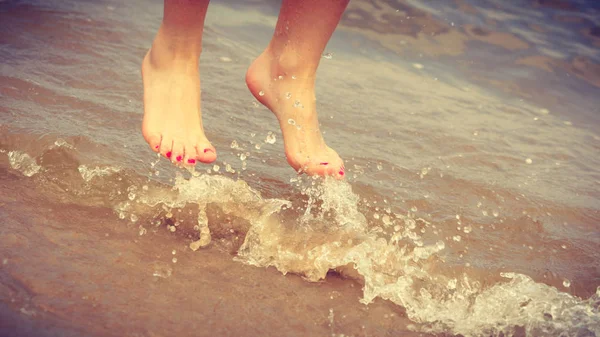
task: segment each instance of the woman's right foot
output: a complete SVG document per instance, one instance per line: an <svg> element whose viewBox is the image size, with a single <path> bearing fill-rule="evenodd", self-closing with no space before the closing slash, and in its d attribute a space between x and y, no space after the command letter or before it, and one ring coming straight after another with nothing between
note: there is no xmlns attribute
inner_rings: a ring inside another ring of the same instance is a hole
<svg viewBox="0 0 600 337"><path fill-rule="evenodd" d="M309 175L332 176L340 179L344 177L345 171L343 162L337 153L326 145L319 128L316 110L316 102L314 90L314 74L307 73L295 64L288 62L281 62L284 58L277 56L267 48L252 64L246 73L246 83L254 97L273 112L279 121L284 140L285 153L288 163L298 172L302 172Z"/></svg>
<svg viewBox="0 0 600 337"><path fill-rule="evenodd" d="M171 38L161 26L151 48L146 55L142 64L142 74L144 90L144 113L142 131L144 137L152 149L174 162L190 165L194 165L197 161L208 163L215 161L216 157L216 151L204 134L201 115L200 82L198 71L200 48L189 48L194 44L179 37Z"/></svg>

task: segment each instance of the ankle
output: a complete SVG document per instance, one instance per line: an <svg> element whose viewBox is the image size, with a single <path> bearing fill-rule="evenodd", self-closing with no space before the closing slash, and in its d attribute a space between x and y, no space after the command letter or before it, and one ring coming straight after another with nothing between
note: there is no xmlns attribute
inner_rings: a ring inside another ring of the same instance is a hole
<svg viewBox="0 0 600 337"><path fill-rule="evenodd" d="M302 58L301 55L291 48L276 49L271 46L268 46L264 53L269 58L271 69L271 74L274 76L282 76L287 79L294 79L299 81L297 82L305 81L310 84L310 83L314 84L318 64Z"/></svg>
<svg viewBox="0 0 600 337"><path fill-rule="evenodd" d="M202 50L201 45L201 36L197 36L183 32L176 32L162 25L159 30L154 40L151 48L148 54L150 63L155 69L167 69L171 70L174 66L178 68L184 67L190 70L197 71L200 55Z"/></svg>

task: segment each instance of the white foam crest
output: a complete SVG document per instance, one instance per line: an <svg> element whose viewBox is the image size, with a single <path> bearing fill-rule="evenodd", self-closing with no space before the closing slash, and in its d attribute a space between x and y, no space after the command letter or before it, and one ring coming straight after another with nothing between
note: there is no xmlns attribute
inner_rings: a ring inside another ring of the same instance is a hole
<svg viewBox="0 0 600 337"><path fill-rule="evenodd" d="M36 174L41 170L41 166L37 164L34 158L33 158L26 153L18 151L10 151L8 154L9 162L12 168L20 172L25 176L30 177Z"/></svg>
<svg viewBox="0 0 600 337"><path fill-rule="evenodd" d="M215 175L199 175L186 180L179 174L176 179L174 189L175 193L165 193L162 189L155 193L145 191L137 198L137 202L153 207L161 204L168 208L181 208L188 204L197 204L199 208L197 219L197 228L201 238L191 244L190 248L196 250L207 245L211 242L211 237L206 210L208 204L215 204L226 214L230 214L246 220L253 225L257 223L267 222L269 217L280 210L283 205L289 205L288 201L276 199L263 199L259 193L251 188L242 180L235 181L227 177ZM115 208L123 218L125 212L131 212L134 205L130 202L123 202Z"/></svg>
<svg viewBox="0 0 600 337"><path fill-rule="evenodd" d="M93 178L98 177L107 176L119 172L121 168L111 167L112 166L102 167L103 168L97 166L93 168L90 168L85 165L79 165L78 170L82 177L86 182L90 182Z"/></svg>
<svg viewBox="0 0 600 337"><path fill-rule="evenodd" d="M592 336L592 332L597 336L600 332L600 313L598 309L600 297L600 286L594 296L587 300L582 300L548 285L537 283L525 275L513 273L504 273L509 282L496 284L486 289L482 289L477 285L465 291L456 291L445 299L436 298L428 295L421 296L420 301L411 301L409 317L418 322L427 324L422 330L430 332L440 332L449 331L466 336L512 334L517 326L523 328L527 336ZM393 294L382 295L396 303L403 303L405 299Z"/></svg>
<svg viewBox="0 0 600 337"><path fill-rule="evenodd" d="M57 139L52 146L50 146L51 149L54 148L64 147L70 149L74 149L75 147L71 144L64 140L65 139Z"/></svg>

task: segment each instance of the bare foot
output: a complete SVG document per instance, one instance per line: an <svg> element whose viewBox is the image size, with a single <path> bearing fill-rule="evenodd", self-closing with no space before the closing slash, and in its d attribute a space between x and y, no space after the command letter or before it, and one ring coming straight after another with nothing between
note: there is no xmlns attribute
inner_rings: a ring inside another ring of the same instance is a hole
<svg viewBox="0 0 600 337"><path fill-rule="evenodd" d="M246 84L255 98L272 111L278 119L283 136L286 157L289 164L298 172L303 172L311 175L332 176L342 179L345 173L344 163L336 152L326 145L319 128L316 110L316 102L314 90L314 75L307 75L298 67L282 64L281 57L277 57L268 49L253 62L246 74Z"/></svg>
<svg viewBox="0 0 600 337"><path fill-rule="evenodd" d="M193 165L198 161L208 163L215 161L216 157L216 151L205 136L201 119L200 82L198 71L199 57L199 50L186 50L185 46L178 48L177 44L184 41L170 40L161 27L151 48L146 55L142 64L142 74L144 90L144 113L142 131L144 137L154 151L159 152L171 161L184 164Z"/></svg>

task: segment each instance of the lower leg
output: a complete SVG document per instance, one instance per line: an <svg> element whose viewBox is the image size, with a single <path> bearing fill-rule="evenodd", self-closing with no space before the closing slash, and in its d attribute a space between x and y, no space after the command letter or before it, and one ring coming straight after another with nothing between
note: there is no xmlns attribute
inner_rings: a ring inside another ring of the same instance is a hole
<svg viewBox="0 0 600 337"><path fill-rule="evenodd" d="M193 164L198 160L204 162L212 162L217 157L214 148L205 137L201 118L200 85L198 71L204 22L209 0L165 0L163 20L155 39L142 64L142 72L144 88L144 116L142 130L144 137L153 149L175 162Z"/></svg>
<svg viewBox="0 0 600 337"><path fill-rule="evenodd" d="M246 80L249 88L257 99L275 113L280 123L284 139L286 155L289 163L294 169L317 175L334 175L340 177L344 175L343 163L335 151L326 145L320 132L317 118L314 89L316 72L321 56L347 5L349 0L284 0L273 37L267 48L251 66L248 71Z"/></svg>
<svg viewBox="0 0 600 337"><path fill-rule="evenodd" d="M273 37L268 48L274 55L278 56L283 66L295 69L299 76L314 79L321 56L350 0L284 0L282 5Z"/></svg>

